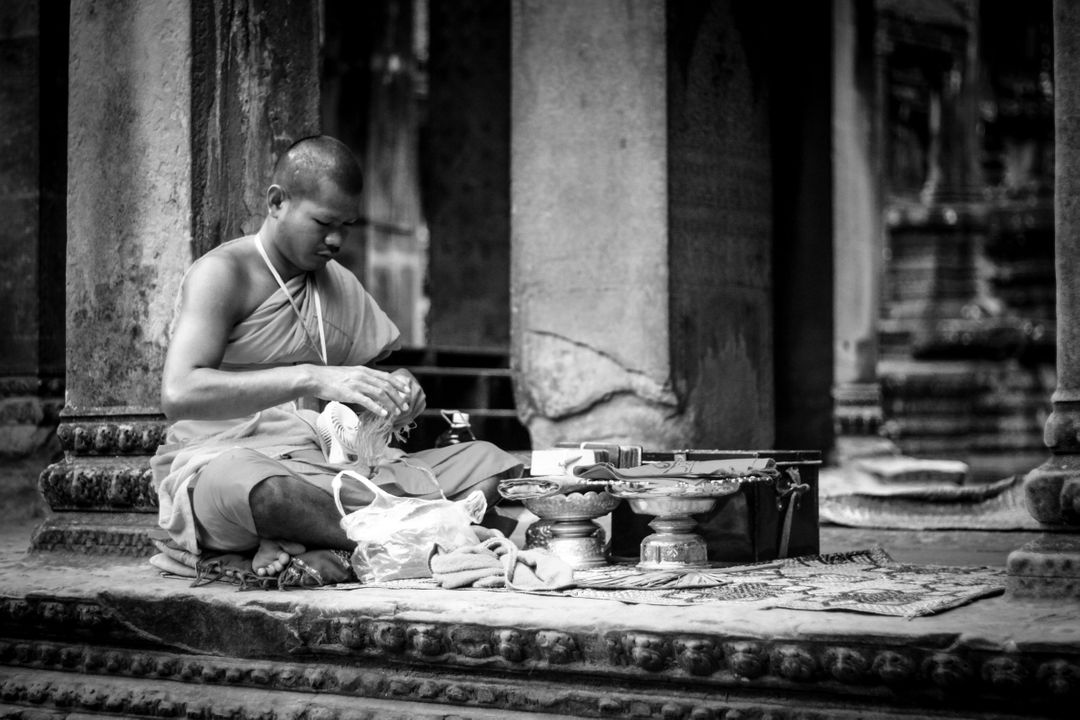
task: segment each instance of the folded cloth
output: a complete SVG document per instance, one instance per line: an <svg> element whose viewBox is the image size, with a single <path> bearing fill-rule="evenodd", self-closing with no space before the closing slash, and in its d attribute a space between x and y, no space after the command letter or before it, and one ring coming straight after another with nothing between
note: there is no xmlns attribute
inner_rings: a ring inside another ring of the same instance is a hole
<svg viewBox="0 0 1080 720"><path fill-rule="evenodd" d="M196 578L197 574L196 569L174 559L164 552L160 552L149 558L149 563L163 572L182 577Z"/></svg>
<svg viewBox="0 0 1080 720"><path fill-rule="evenodd" d="M630 468L619 468L610 463L599 463L592 465L575 467L573 471L576 477L589 479L622 481L672 479L699 479L774 478L780 475L773 458L733 458L716 460L677 460L657 462L650 462Z"/></svg>
<svg viewBox="0 0 1080 720"><path fill-rule="evenodd" d="M520 551L508 538L496 536L477 545L461 547L448 551L436 547L429 559L429 565L434 579L443 587L449 589L466 587L483 588L507 587L520 590L555 590L568 588L574 584L573 569L559 558L543 550Z"/></svg>
<svg viewBox="0 0 1080 720"><path fill-rule="evenodd" d="M170 539L165 539L151 538L152 543L159 551L159 553L174 562L192 569L196 568L199 561L200 557L186 550Z"/></svg>
<svg viewBox="0 0 1080 720"><path fill-rule="evenodd" d="M497 553L488 547L486 542L481 544L465 546L446 552L436 549L429 559L429 565L434 579L444 588L453 589L464 587L503 587L505 583L505 573L503 565Z"/></svg>
<svg viewBox="0 0 1080 720"><path fill-rule="evenodd" d="M503 559L506 572L506 586L518 590L559 590L571 587L575 584L573 570L569 564L547 551L536 549L515 552L516 557Z"/></svg>

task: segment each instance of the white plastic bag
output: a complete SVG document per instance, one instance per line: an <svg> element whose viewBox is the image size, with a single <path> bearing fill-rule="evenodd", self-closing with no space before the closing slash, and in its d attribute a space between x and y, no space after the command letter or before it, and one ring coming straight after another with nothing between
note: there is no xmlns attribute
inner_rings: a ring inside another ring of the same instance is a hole
<svg viewBox="0 0 1080 720"><path fill-rule="evenodd" d="M361 582L377 582L389 580L431 577L427 561L434 546L438 545L447 550L480 542L471 525L480 521L487 510L486 498L479 489L461 501L451 501L445 498L431 500L413 497L398 497L384 491L369 479L355 472L347 470L337 474L332 482L335 502L342 517L340 522L348 537L357 543L351 559L354 571ZM340 495L343 475L348 475L366 487L374 496L372 503L346 514Z"/></svg>

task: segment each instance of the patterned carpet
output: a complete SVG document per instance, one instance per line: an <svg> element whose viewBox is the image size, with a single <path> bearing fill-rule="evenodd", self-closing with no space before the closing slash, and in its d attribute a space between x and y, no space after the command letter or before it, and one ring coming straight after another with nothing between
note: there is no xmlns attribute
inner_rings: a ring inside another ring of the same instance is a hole
<svg viewBox="0 0 1080 720"><path fill-rule="evenodd" d="M754 602L764 606L808 610L839 610L907 617L929 615L985 597L1002 593L1005 587L1004 569L910 565L897 563L881 547L866 550L789 559L777 562L712 571L698 571L680 574L637 571L633 568L614 566L576 573L578 587L561 593L570 596L617 600L630 603L674 605L692 605L719 602Z"/></svg>
<svg viewBox="0 0 1080 720"><path fill-rule="evenodd" d="M683 572L639 570L630 564L575 571L577 587L567 590L534 592L546 596L612 600L630 604L671 605L704 605L716 603L753 603L756 608L784 608L821 611L846 611L914 618L939 612L1004 592L1006 571L1002 568L910 565L895 562L883 548L802 557L752 565ZM325 590L361 589L369 587L408 589L435 589L439 586L432 580L405 580L368 585L350 584L329 587ZM463 590L467 592L514 592L507 590Z"/></svg>

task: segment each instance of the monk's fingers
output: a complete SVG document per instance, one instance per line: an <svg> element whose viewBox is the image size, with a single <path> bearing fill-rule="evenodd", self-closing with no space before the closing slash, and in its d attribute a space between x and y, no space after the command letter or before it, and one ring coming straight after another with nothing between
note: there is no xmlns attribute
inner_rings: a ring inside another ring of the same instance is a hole
<svg viewBox="0 0 1080 720"><path fill-rule="evenodd" d="M400 393L392 387L381 385L368 385L359 391L376 404L376 406L384 411L378 413L383 416L395 416L407 410L409 406L409 396ZM368 408L378 412L368 404L362 403Z"/></svg>
<svg viewBox="0 0 1080 720"><path fill-rule="evenodd" d="M384 387L387 392L394 391L398 393L407 395L411 392L413 384L411 373L403 371L386 372L363 366L355 368L359 374L377 386Z"/></svg>
<svg viewBox="0 0 1080 720"><path fill-rule="evenodd" d="M389 413L383 406L370 397L362 393L357 392L346 400L346 402L352 402L360 405L380 417L387 417Z"/></svg>
<svg viewBox="0 0 1080 720"><path fill-rule="evenodd" d="M380 416L394 415L408 407L410 395L399 390L397 385L389 381L389 374L360 367L352 369L340 386L348 396L341 399L345 402L351 402L359 404Z"/></svg>
<svg viewBox="0 0 1080 720"><path fill-rule="evenodd" d="M413 395L420 390L420 385L413 374L409 371L405 369L397 369L390 374L392 378L399 390L406 393Z"/></svg>

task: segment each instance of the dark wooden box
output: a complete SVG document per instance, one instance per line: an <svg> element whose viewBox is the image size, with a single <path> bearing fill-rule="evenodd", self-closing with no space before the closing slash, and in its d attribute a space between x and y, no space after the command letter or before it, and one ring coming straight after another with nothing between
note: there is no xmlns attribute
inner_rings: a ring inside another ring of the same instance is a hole
<svg viewBox="0 0 1080 720"><path fill-rule="evenodd" d="M773 457L781 474L776 482L747 483L736 493L719 499L717 507L710 512L694 516L699 524L696 530L706 541L709 561L720 563L754 562L819 553L818 472L821 461L821 452L794 450L732 451L718 450L687 450L674 452L643 452L642 461L671 461L675 455L682 455L689 460L707 460L754 457ZM641 540L654 531L647 525L653 518L634 513L625 501L612 512L611 554L614 560L629 561L639 558ZM782 547L786 516L790 509L791 514L786 549Z"/></svg>

